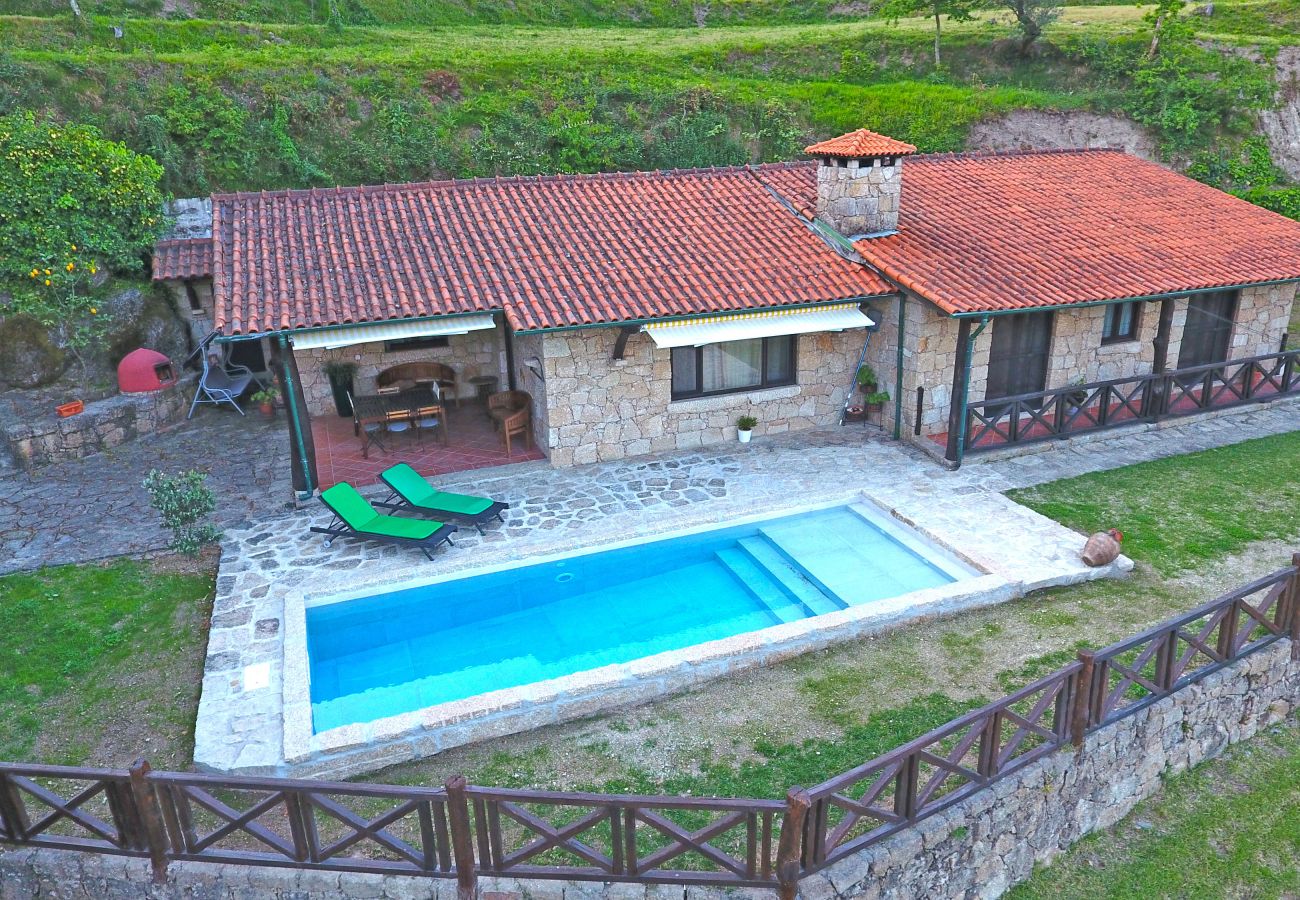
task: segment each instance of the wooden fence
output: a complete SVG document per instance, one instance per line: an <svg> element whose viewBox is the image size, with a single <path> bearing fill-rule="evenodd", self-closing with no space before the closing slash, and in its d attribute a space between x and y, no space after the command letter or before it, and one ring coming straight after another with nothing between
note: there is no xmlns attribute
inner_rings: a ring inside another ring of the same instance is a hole
<svg viewBox="0 0 1300 900"><path fill-rule="evenodd" d="M873 844L976 793L1041 757L1069 746L1081 747L1086 736L1284 637L1290 637L1292 658L1300 658L1300 552L1289 566L1131 638L1095 652L1083 651L1069 665L1003 698L810 789L792 788L784 800L696 798L497 789L470 785L458 775L439 788L150 771L144 760L125 770L0 763L0 843L148 857L159 881L171 860L456 878L462 898L474 897L477 876L776 888L785 900L793 899L800 878Z"/></svg>
<svg viewBox="0 0 1300 900"><path fill-rule="evenodd" d="M968 407L965 450L974 453L1013 445L1065 438L1139 422L1145 422L1300 395L1300 348L1273 354L1129 378L1074 385L1033 393L969 403Z"/></svg>

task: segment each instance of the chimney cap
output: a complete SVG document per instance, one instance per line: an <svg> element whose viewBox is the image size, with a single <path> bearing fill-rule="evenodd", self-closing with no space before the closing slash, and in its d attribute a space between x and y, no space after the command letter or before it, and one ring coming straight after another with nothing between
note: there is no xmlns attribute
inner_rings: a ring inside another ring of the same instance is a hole
<svg viewBox="0 0 1300 900"><path fill-rule="evenodd" d="M895 157L909 155L916 152L917 147L863 128L853 132L813 144L805 148L805 154L825 157L854 158Z"/></svg>

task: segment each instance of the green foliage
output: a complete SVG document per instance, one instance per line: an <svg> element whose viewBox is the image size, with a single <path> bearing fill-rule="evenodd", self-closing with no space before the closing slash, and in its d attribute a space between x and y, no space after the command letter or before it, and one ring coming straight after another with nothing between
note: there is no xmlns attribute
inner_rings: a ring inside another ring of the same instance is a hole
<svg viewBox="0 0 1300 900"><path fill-rule="evenodd" d="M1012 12L1020 37L1020 51L1022 55L1027 54L1030 48L1042 35L1045 28L1059 18L1061 13L1061 0L994 0L998 5Z"/></svg>
<svg viewBox="0 0 1300 900"><path fill-rule="evenodd" d="M1300 186L1289 188L1256 188L1244 191L1239 194L1245 200L1294 219L1300 220Z"/></svg>
<svg viewBox="0 0 1300 900"><path fill-rule="evenodd" d="M889 392L885 391L877 391L865 395L863 401L867 405L886 404L891 398Z"/></svg>
<svg viewBox="0 0 1300 900"><path fill-rule="evenodd" d="M59 347L72 353L81 363L83 378L88 377L90 352L100 344L113 323L97 306L92 287L101 267L122 273L141 269L141 254L151 246L165 224L159 187L162 169L155 161L104 138L96 128L84 125L65 125L24 111L0 119L0 286L13 296L8 312L25 315L48 329Z"/></svg>
<svg viewBox="0 0 1300 900"><path fill-rule="evenodd" d="M151 505L161 514L163 526L173 533L172 549L190 555L197 555L204 545L214 542L221 536L219 530L210 523L201 521L215 509L215 496L205 483L206 475L196 470L181 471L174 476L168 476L158 470L151 470L142 484L150 496Z"/></svg>
<svg viewBox="0 0 1300 900"><path fill-rule="evenodd" d="M1167 16L1159 32L1158 52L1152 54L1154 35L1137 34L1118 39L1085 42L1081 48L1082 56L1104 76L1124 86L1124 108L1137 121L1154 129L1160 135L1166 153L1188 153L1211 144L1221 132L1246 136L1253 131L1256 111L1271 104L1274 89L1269 70L1246 56L1209 48L1196 41L1194 32L1186 17Z"/></svg>
<svg viewBox="0 0 1300 900"><path fill-rule="evenodd" d="M1284 175L1273 163L1267 141L1261 134L1244 140L1238 152L1226 154L1206 151L1198 155L1188 169L1189 175L1203 182L1216 185L1228 190L1244 191L1254 188L1269 187L1284 180Z"/></svg>
<svg viewBox="0 0 1300 900"><path fill-rule="evenodd" d="M136 272L142 269L140 254L152 245L164 225L161 208L164 199L158 185L163 171L155 161L128 150L123 144L105 139L96 128L85 125L66 125L26 112L0 117L0 265L0 278L29 288L33 270L51 271L38 282L79 282L99 264L117 272Z"/></svg>
<svg viewBox="0 0 1300 900"><path fill-rule="evenodd" d="M986 0L885 0L877 12L888 21L895 22L904 17L923 15L932 17L934 25L934 60L936 68L941 66L941 18L946 15L950 21L969 21L973 16L975 10L986 4Z"/></svg>
<svg viewBox="0 0 1300 900"><path fill-rule="evenodd" d="M757 425L759 420L755 417L751 415L742 415L737 420L737 429L743 431L750 431Z"/></svg>

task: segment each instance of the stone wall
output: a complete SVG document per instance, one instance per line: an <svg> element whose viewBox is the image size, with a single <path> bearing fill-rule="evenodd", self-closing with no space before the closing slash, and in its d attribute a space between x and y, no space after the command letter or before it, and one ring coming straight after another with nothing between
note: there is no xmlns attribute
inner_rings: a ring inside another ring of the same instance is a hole
<svg viewBox="0 0 1300 900"><path fill-rule="evenodd" d="M4 431L5 448L15 465L27 471L54 463L81 458L120 445L139 436L163 429L181 420L186 414L194 389L194 379L187 377L174 386L152 393L122 394L88 403L81 414L59 419L51 409L27 421L9 427Z"/></svg>
<svg viewBox="0 0 1300 900"><path fill-rule="evenodd" d="M641 332L628 338L623 360L612 359L618 329L594 328L543 334L541 361L545 383L546 431L542 445L554 464L562 466L615 459L664 450L687 449L736 439L736 418L749 413L760 419L756 434L771 434L835 423L867 333L861 329L798 336L796 385L677 401L671 400L671 353L656 348L649 336ZM516 351L521 362L527 354Z"/></svg>
<svg viewBox="0 0 1300 900"><path fill-rule="evenodd" d="M544 378L544 345L542 333L516 334L514 340L517 387L532 396L532 419L534 444L545 452L549 446L549 421L547 384Z"/></svg>
<svg viewBox="0 0 1300 900"><path fill-rule="evenodd" d="M1254 286L1241 291L1236 319L1231 340L1230 358L1241 358L1274 353L1280 350L1281 338L1286 333L1298 290L1295 284ZM1300 335L1290 335L1290 347L1300 345Z"/></svg>
<svg viewBox="0 0 1300 900"><path fill-rule="evenodd" d="M902 159L898 158L890 165L882 165L880 159L867 160L825 161L817 167L816 216L846 237L897 230L902 186Z"/></svg>
<svg viewBox="0 0 1300 900"><path fill-rule="evenodd" d="M1293 716L1300 701L1300 663L1292 660L1290 642L1283 640L1121 721L1089 735L1079 753L1069 748L1040 760L962 802L804 880L799 889L803 900L899 898L996 898L1085 835L1117 823L1142 800L1159 792L1164 778L1212 758L1263 729ZM64 851L23 849L0 852L0 900L48 900L85 897L90 891L100 900L178 900L195 897L314 900L454 898L455 880L305 871L182 862L171 864L166 884L152 885L147 861ZM478 882L478 896L486 900L730 900L740 897L774 898L774 891L743 891L693 886L608 884L485 878Z"/></svg>
<svg viewBox="0 0 1300 900"><path fill-rule="evenodd" d="M493 375L499 378L499 389L505 389L507 378L502 324L498 323L494 329L477 330L461 335L449 335L447 347L384 352L384 342L373 342L332 349L295 350L308 410L311 415L334 415L335 411L329 382L323 367L328 361L351 361L359 367L353 385L357 393L374 393L376 374L389 367L408 362L435 362L448 365L456 371L458 392L461 399L473 397L474 389L468 379L480 375Z"/></svg>

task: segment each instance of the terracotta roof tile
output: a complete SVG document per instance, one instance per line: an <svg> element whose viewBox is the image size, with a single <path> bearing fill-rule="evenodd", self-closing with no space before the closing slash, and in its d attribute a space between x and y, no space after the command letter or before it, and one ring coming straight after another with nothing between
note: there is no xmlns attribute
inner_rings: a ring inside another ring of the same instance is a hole
<svg viewBox="0 0 1300 900"><path fill-rule="evenodd" d="M951 314L1065 305L1300 278L1300 224L1121 151L1078 150L999 154L920 155L904 163L898 234L856 242L857 251L891 280L927 298ZM768 180L807 214L816 198L815 163L770 174Z"/></svg>
<svg viewBox="0 0 1300 900"><path fill-rule="evenodd" d="M194 279L211 277L213 272L213 243L211 238L163 240L155 244L153 256L153 280Z"/></svg>
<svg viewBox="0 0 1300 900"><path fill-rule="evenodd" d="M216 325L229 334L502 309L517 329L538 329L847 299L891 293L894 289L877 274L838 255L765 188L746 167L650 173L530 177L216 196L214 203Z"/></svg>
<svg viewBox="0 0 1300 900"><path fill-rule="evenodd" d="M915 153L917 148L910 144L864 129L859 130L831 139L813 144L805 148L804 152L809 155L848 158L862 158L882 156L903 156Z"/></svg>

